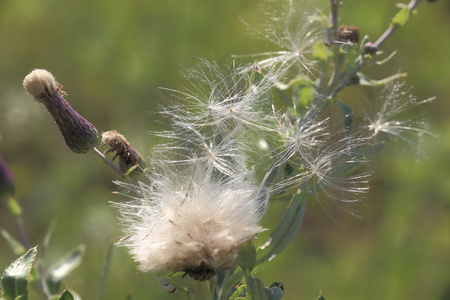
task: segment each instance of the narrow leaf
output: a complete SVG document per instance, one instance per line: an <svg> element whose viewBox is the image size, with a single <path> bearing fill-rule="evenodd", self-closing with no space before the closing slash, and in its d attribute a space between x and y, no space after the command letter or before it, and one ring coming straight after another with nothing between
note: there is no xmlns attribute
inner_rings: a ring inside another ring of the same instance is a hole
<svg viewBox="0 0 450 300"><path fill-rule="evenodd" d="M295 235L301 224L304 215L307 191L307 185L303 185L292 198L290 203L281 222L275 230L270 235L268 242L262 246L257 251L257 257L256 266L254 272L262 268L264 264L273 259L286 248L286 247Z"/></svg>
<svg viewBox="0 0 450 300"><path fill-rule="evenodd" d="M390 60L396 55L397 51L393 51L388 57L382 60L376 61L375 64L378 65L382 65L389 61Z"/></svg>
<svg viewBox="0 0 450 300"><path fill-rule="evenodd" d="M10 265L6 268L2 276L1 282L2 282L3 293L7 300L17 299L17 297L21 297L18 299L27 299L28 295L28 278L33 264L37 254L37 247L35 247L30 249L16 260Z"/></svg>
<svg viewBox="0 0 450 300"><path fill-rule="evenodd" d="M85 249L85 245L79 245L68 253L61 259L55 263L51 266L50 266L46 280L48 285L49 291L52 293L58 293L60 282L66 277L76 268L80 265Z"/></svg>
<svg viewBox="0 0 450 300"><path fill-rule="evenodd" d="M22 245L20 242L19 242L14 238L6 231L4 229L0 229L0 233L4 239L15 255L19 256L20 255L24 254L26 250Z"/></svg>
<svg viewBox="0 0 450 300"><path fill-rule="evenodd" d="M409 18L410 14L409 8L406 6L405 6L396 14L392 20L392 25L395 26L401 26L405 25Z"/></svg>
<svg viewBox="0 0 450 300"><path fill-rule="evenodd" d="M252 242L247 242L249 243L244 244L243 248L239 254L236 263L238 265L243 269L246 274L250 274L250 273L253 269L255 265L256 259L256 249L253 244Z"/></svg>
<svg viewBox="0 0 450 300"><path fill-rule="evenodd" d="M241 284L236 287L236 291L230 296L229 300L240 300L245 299L246 290L246 286Z"/></svg>
<svg viewBox="0 0 450 300"><path fill-rule="evenodd" d="M160 276L159 275L158 280L165 290L169 292L173 292L174 290L172 289L178 289L176 290L182 291L189 295L190 294L192 295L194 290L194 286L193 281L189 276L185 276L185 272L179 272L169 276Z"/></svg>
<svg viewBox="0 0 450 300"><path fill-rule="evenodd" d="M353 123L353 112L350 106L344 102L338 101L338 104L341 110L343 118L344 128L347 136L351 136L352 127Z"/></svg>
<svg viewBox="0 0 450 300"><path fill-rule="evenodd" d="M114 247L114 243L111 242L108 248L108 250L105 265L103 271L103 272L100 283L99 293L97 299L100 300L102 299L105 288L107 275L108 275L109 269L111 265L112 260L112 256Z"/></svg>
<svg viewBox="0 0 450 300"><path fill-rule="evenodd" d="M46 251L48 248L50 241L52 235L54 230L55 224L55 223L53 220L50 224L50 225L46 232L42 242L41 252L40 252L42 260L43 259L44 259Z"/></svg>
<svg viewBox="0 0 450 300"><path fill-rule="evenodd" d="M384 79L378 80L371 79L367 77L361 73L357 73L359 80L360 85L369 86L381 86L407 76L407 73L397 73Z"/></svg>

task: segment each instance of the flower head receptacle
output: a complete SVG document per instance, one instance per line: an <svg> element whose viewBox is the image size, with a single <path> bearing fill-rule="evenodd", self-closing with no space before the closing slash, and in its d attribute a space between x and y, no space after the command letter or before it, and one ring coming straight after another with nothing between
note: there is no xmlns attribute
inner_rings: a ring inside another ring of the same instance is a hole
<svg viewBox="0 0 450 300"><path fill-rule="evenodd" d="M65 94L61 89L61 85L57 83L53 75L49 72L43 69L35 69L24 78L23 85L27 92L33 96L38 101L45 105L45 106L52 116L59 128L63 136L68 147L75 153L86 153L97 145L98 140L96 128L76 111L70 105L64 98Z"/></svg>

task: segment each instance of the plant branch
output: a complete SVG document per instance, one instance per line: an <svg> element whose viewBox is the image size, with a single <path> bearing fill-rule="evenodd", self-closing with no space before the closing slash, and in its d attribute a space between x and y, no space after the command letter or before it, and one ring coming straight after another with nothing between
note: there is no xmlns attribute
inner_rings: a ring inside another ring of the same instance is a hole
<svg viewBox="0 0 450 300"><path fill-rule="evenodd" d="M356 64L353 72L343 78L338 86L334 90L331 94L331 98L335 98L340 91L346 87L350 79L365 65L364 57L365 53L359 55L356 59ZM372 46L376 49L388 39L396 30L399 27L391 24L387 30L382 34ZM421 0L411 0L407 6L409 11L409 13L420 4ZM330 90L333 90L333 87L330 87Z"/></svg>
<svg viewBox="0 0 450 300"><path fill-rule="evenodd" d="M123 179L125 179L125 177L121 170L110 160L100 151L95 147L90 150L97 156L110 167Z"/></svg>
<svg viewBox="0 0 450 300"><path fill-rule="evenodd" d="M331 8L330 16L328 24L326 44L330 45L335 41L337 29L337 21L338 9L338 5L336 0L330 0L330 4Z"/></svg>
<svg viewBox="0 0 450 300"><path fill-rule="evenodd" d="M374 44L375 47L377 48L383 44L399 27L398 25L391 24L387 30L380 36ZM409 12L411 15L412 10L423 0L411 0L407 7L408 7Z"/></svg>

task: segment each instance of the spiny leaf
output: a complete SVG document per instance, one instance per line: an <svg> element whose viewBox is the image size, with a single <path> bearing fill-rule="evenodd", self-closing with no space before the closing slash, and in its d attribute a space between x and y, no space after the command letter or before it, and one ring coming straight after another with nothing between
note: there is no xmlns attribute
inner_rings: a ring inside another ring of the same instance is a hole
<svg viewBox="0 0 450 300"><path fill-rule="evenodd" d="M7 300L12 300L17 298L26 300L28 296L28 278L33 264L37 254L37 247L35 247L30 249L16 260L10 265L6 268L2 276L1 282L2 282L3 293Z"/></svg>

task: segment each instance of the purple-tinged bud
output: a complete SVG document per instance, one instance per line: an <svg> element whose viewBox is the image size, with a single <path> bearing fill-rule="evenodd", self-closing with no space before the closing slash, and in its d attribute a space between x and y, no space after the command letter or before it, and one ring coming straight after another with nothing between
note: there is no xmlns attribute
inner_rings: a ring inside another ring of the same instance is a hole
<svg viewBox="0 0 450 300"><path fill-rule="evenodd" d="M436 2L438 0L427 0L427 2Z"/></svg>
<svg viewBox="0 0 450 300"><path fill-rule="evenodd" d="M337 38L342 41L345 41L350 42L355 44L358 43L359 39L359 30L357 26L351 25L342 25L338 30L337 34Z"/></svg>
<svg viewBox="0 0 450 300"><path fill-rule="evenodd" d="M64 138L66 143L71 150L76 153L86 153L98 144L97 130L92 124L80 115L77 111L73 109L67 101L62 97L66 95L61 89L62 86L56 82L54 76L49 72L43 69L35 69L24 78L23 85L27 92L33 96L38 101L43 103L52 116L59 128Z"/></svg>
<svg viewBox="0 0 450 300"><path fill-rule="evenodd" d="M370 55L374 54L378 51L378 47L375 43L369 42L368 42L364 44L363 48L365 53Z"/></svg>
<svg viewBox="0 0 450 300"><path fill-rule="evenodd" d="M13 175L7 164L3 158L2 154L0 152L0 199L4 196L10 196L14 195L15 187L15 183Z"/></svg>
<svg viewBox="0 0 450 300"><path fill-rule="evenodd" d="M128 173L132 167L136 167L135 171L143 170L145 167L144 161L140 155L130 144L124 136L115 130L110 130L112 131L103 132L100 147L107 145L111 148L104 151L104 154L115 151L116 153L112 160L114 160L117 156L119 159L119 166L123 173Z"/></svg>

